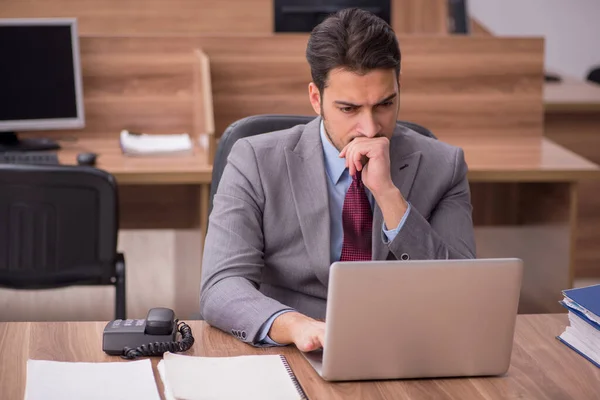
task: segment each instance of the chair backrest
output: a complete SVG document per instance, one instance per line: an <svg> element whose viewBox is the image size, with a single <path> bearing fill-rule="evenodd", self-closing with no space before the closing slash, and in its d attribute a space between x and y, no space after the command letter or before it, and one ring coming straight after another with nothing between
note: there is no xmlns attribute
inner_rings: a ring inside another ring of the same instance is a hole
<svg viewBox="0 0 600 400"><path fill-rule="evenodd" d="M117 256L118 210L117 186L112 175L92 167L66 166L0 165L0 286L15 288L28 288L32 289L58 287L79 284L106 285L114 284L115 262Z"/></svg>
<svg viewBox="0 0 600 400"><path fill-rule="evenodd" d="M592 69L591 69L588 74L586 78L589 81L598 84L600 84L600 67L596 67Z"/></svg>
<svg viewBox="0 0 600 400"><path fill-rule="evenodd" d="M284 115L257 115L244 118L232 123L224 132L219 142L215 156L213 167L209 208L209 213L212 211L213 199L225 167L227 163L227 158L232 147L238 139L264 133L277 131L290 128L296 125L306 124L315 118L314 116ZM405 121L397 121L398 125L404 126L427 137L436 138L431 131L420 125Z"/></svg>

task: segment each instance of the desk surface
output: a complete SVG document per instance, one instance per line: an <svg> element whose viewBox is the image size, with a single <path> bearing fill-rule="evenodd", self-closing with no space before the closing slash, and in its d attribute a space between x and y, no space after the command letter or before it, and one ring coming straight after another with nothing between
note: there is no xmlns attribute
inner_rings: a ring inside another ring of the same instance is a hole
<svg viewBox="0 0 600 400"><path fill-rule="evenodd" d="M564 77L561 82L548 82L544 84L544 102L546 111L555 112L563 111L590 112L600 112L600 85L589 82L568 77Z"/></svg>
<svg viewBox="0 0 600 400"><path fill-rule="evenodd" d="M60 142L62 148L58 153L61 164L76 164L76 157L79 152L93 152L98 154L96 167L107 171L114 175L120 184L150 184L154 185L169 184L191 184L210 183L212 174L212 167L208 162L207 151L198 145L194 146L192 154L165 156L124 156L119 145L118 137L113 138L88 138L83 136L74 141Z"/></svg>
<svg viewBox="0 0 600 400"><path fill-rule="evenodd" d="M511 181L515 182L532 181L574 181L600 177L600 167L593 163L545 138L519 138L514 136L510 138L449 138L447 142L464 148L466 160L469 165L469 180L474 181ZM121 184L194 184L211 183L212 167L208 162L207 151L196 145L193 154L180 156L142 157L124 156L121 151L117 139L80 137L77 141L60 143L63 148L59 153L61 163L74 164L78 153L87 151L98 153L97 167L113 174Z"/></svg>
<svg viewBox="0 0 600 400"><path fill-rule="evenodd" d="M469 181L474 182L506 181L519 182L533 181L537 182L575 181L598 178L600 177L600 167L575 153L561 146L546 138L474 138L466 137L464 138L449 138L446 142L463 148L469 168Z"/></svg>
<svg viewBox="0 0 600 400"><path fill-rule="evenodd" d="M196 342L188 354L200 356L229 356L253 354L284 354L310 399L422 399L504 399L508 398L547 399L597 399L600 376L600 370L554 338L563 331L567 320L565 314L557 315L518 315L511 365L507 374L501 377L462 379L433 379L421 380L327 383L319 377L294 347L263 349L257 349L243 343L201 321L190 322ZM0 323L0 391L3 399L23 399L26 376L26 362L28 358L62 361L97 362L127 362L118 357L110 357L101 352L102 332L105 322L23 322L19 323ZM156 382L162 395L163 386L156 370L157 358L152 359Z"/></svg>

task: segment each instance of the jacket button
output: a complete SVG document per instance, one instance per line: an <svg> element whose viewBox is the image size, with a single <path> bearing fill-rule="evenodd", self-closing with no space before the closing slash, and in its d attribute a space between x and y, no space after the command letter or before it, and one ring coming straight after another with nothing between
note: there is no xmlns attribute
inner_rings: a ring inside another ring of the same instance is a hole
<svg viewBox="0 0 600 400"><path fill-rule="evenodd" d="M407 253L403 253L400 258L402 259L400 260L406 261L410 259L410 257Z"/></svg>
<svg viewBox="0 0 600 400"><path fill-rule="evenodd" d="M241 334L242 339L243 339L245 340L247 336L246 332L244 331L242 331Z"/></svg>

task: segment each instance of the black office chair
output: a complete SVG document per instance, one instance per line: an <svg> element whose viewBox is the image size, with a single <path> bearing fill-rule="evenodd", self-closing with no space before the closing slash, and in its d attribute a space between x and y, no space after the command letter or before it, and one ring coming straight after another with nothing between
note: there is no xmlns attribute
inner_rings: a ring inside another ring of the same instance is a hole
<svg viewBox="0 0 600 400"><path fill-rule="evenodd" d="M586 78L589 81L593 83L598 84L600 85L600 67L596 67L592 69L591 69L588 74Z"/></svg>
<svg viewBox="0 0 600 400"><path fill-rule="evenodd" d="M231 124L225 131L220 139L215 156L213 167L209 207L209 215L212 210L213 203L213 199L225 167L227 163L227 158L231 149L236 141L241 138L252 136L257 134L276 131L286 129L301 124L306 124L315 118L314 116L282 115L267 115L248 116ZM436 139L433 133L423 126L413 123L405 121L397 121L397 125L401 125L428 137Z"/></svg>
<svg viewBox="0 0 600 400"><path fill-rule="evenodd" d="M118 222L118 200L116 183L112 175L92 167L5 164L0 166L0 287L17 289L44 289L80 285L115 285L115 318L126 319L125 262L123 254L117 253Z"/></svg>

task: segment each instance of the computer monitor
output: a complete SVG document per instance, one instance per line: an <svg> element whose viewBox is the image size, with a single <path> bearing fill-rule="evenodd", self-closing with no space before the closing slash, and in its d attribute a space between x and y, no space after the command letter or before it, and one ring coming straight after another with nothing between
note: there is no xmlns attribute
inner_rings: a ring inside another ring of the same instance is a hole
<svg viewBox="0 0 600 400"><path fill-rule="evenodd" d="M454 34L463 34L467 35L470 34L470 22L468 10L467 0L448 0L448 17L449 33Z"/></svg>
<svg viewBox="0 0 600 400"><path fill-rule="evenodd" d="M0 105L0 151L30 151L58 149L59 145L51 139L38 138L18 139L17 131L79 129L85 126L78 34L76 19L68 18L42 19L0 19Z"/></svg>
<svg viewBox="0 0 600 400"><path fill-rule="evenodd" d="M383 19L389 24L390 22L391 6L391 0L274 0L274 11L275 21L274 32L311 32L313 28L321 22L328 16L342 9L355 7L369 11Z"/></svg>

